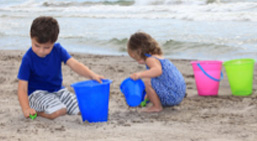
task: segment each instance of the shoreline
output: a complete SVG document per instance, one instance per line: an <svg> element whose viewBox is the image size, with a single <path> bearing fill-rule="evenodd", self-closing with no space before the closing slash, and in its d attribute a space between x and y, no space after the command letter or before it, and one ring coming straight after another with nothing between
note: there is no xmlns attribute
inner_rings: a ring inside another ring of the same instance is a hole
<svg viewBox="0 0 257 141"><path fill-rule="evenodd" d="M15 50L0 50L0 102L1 106L0 111L0 140L45 140L46 135L53 140L135 140L176 140L187 141L191 140L208 141L254 141L257 137L257 115L256 111L257 105L257 80L256 76L257 68L255 63L253 90L252 95L244 97L237 97L232 95L225 71L223 66L224 79L220 83L219 93L218 96L198 96L195 83L192 67L190 63L193 60L171 59L171 60L183 75L187 85L187 96L180 105L172 107L165 107L162 112L149 114L141 113L142 107L137 107L133 108L128 106L119 88L121 82L133 72L145 70L145 66L138 64L128 56L119 56L97 55L78 53L69 53L76 59L87 66L95 72L103 75L108 79L114 80L110 87L109 110L108 122L98 123L93 123L83 122L79 115L70 116L66 115L53 120L49 120L39 117L32 121L31 119L25 119L20 108L17 96L17 75L21 59L25 51ZM63 85L73 92L70 84L80 81L87 80L78 75L64 64L62 69L63 77Z"/></svg>

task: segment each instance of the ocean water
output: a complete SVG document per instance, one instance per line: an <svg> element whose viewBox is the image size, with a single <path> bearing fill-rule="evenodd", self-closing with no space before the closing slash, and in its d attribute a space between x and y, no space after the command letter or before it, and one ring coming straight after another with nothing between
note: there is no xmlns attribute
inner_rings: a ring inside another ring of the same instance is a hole
<svg viewBox="0 0 257 141"><path fill-rule="evenodd" d="M143 31L150 34L161 44L165 57L174 58L190 59L209 60L227 60L239 58L250 58L257 59L257 0L0 0L0 49L9 50L27 50L31 43L29 35L30 26L34 18L42 15L55 17L58 21L60 26L60 33L58 41L70 52L76 52L97 54L120 55L127 55L126 50L126 44L130 35L138 31Z"/></svg>

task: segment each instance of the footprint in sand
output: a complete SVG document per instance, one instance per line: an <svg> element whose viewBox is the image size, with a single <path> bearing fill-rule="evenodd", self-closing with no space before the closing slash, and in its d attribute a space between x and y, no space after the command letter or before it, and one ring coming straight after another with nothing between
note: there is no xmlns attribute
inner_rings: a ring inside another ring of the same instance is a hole
<svg viewBox="0 0 257 141"><path fill-rule="evenodd" d="M4 83L6 80L6 78L2 77L0 77L0 84Z"/></svg>

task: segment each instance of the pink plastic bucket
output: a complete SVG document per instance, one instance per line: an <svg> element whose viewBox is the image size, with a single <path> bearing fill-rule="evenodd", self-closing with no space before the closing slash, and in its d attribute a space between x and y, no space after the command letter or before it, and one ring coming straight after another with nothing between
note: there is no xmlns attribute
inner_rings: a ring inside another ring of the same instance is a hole
<svg viewBox="0 0 257 141"><path fill-rule="evenodd" d="M197 88L198 94L201 96L214 96L218 94L219 87L219 83L222 78L223 77L221 72L222 66L222 61L195 61L191 62L194 72L195 80Z"/></svg>

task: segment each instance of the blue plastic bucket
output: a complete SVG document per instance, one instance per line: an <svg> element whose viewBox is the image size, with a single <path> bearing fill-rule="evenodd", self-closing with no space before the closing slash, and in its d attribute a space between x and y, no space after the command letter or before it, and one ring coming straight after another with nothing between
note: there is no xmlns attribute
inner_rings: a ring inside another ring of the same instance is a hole
<svg viewBox="0 0 257 141"><path fill-rule="evenodd" d="M71 87L73 87L77 98L78 103L82 118L83 122L86 120L89 122L104 122L108 120L108 109L109 101L110 83L113 81L109 80L105 79L106 80L102 80L102 83L98 83L97 81L93 80L84 81L72 84Z"/></svg>
<svg viewBox="0 0 257 141"><path fill-rule="evenodd" d="M144 98L143 96L145 95L145 87L144 82L140 79L136 80L136 81L130 78L125 79L121 84L120 87L121 92L124 94L127 104L132 107L138 106Z"/></svg>

